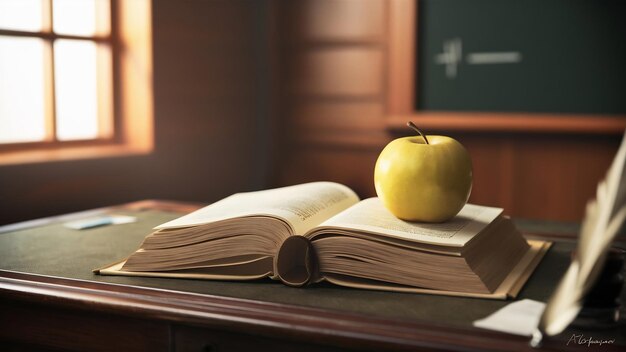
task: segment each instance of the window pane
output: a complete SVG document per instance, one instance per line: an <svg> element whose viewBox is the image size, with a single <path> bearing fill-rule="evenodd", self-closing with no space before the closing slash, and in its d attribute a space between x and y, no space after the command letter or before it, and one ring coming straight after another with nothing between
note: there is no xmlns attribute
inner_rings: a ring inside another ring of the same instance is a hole
<svg viewBox="0 0 626 352"><path fill-rule="evenodd" d="M45 137L45 121L44 56L44 43L41 39L33 38L24 38L0 36L0 143L23 142L42 141Z"/></svg>
<svg viewBox="0 0 626 352"><path fill-rule="evenodd" d="M43 0L0 0L0 28L4 29L30 31L42 31L43 15Z"/></svg>
<svg viewBox="0 0 626 352"><path fill-rule="evenodd" d="M85 40L56 40L54 45L55 59L56 128L58 140L94 139L98 137L97 92L97 72L96 62L97 56L96 43Z"/></svg>
<svg viewBox="0 0 626 352"><path fill-rule="evenodd" d="M110 22L110 5L108 0L53 0L53 28L54 32L61 34L90 36L98 34L105 35L109 33L110 29L109 20Z"/></svg>

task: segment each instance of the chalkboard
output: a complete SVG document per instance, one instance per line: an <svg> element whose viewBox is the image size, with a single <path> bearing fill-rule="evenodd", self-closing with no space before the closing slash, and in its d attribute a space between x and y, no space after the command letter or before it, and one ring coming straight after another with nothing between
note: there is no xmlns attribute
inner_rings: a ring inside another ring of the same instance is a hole
<svg viewBox="0 0 626 352"><path fill-rule="evenodd" d="M590 0L419 0L417 28L417 84L416 109L423 110L527 112L598 114L626 114L626 1Z"/></svg>

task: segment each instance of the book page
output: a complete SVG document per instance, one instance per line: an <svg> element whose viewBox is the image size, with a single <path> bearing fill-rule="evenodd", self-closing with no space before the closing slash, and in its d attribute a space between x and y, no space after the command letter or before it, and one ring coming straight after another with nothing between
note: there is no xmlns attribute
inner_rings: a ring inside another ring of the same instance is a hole
<svg viewBox="0 0 626 352"><path fill-rule="evenodd" d="M238 193L179 218L156 227L155 229L164 229L194 226L239 217L265 215L280 218L288 222L296 234L302 234L326 220L351 206L359 201L358 196L349 188L341 184L330 182L314 182L305 184L254 192Z"/></svg>
<svg viewBox="0 0 626 352"><path fill-rule="evenodd" d="M443 223L423 223L403 221L397 218L389 212L378 198L370 198L363 201L323 223L319 226L325 228L332 227L369 232L415 242L458 247L463 246L502 213L503 209L468 204L452 219ZM328 233L333 231L319 231ZM318 235L318 230L313 233Z"/></svg>

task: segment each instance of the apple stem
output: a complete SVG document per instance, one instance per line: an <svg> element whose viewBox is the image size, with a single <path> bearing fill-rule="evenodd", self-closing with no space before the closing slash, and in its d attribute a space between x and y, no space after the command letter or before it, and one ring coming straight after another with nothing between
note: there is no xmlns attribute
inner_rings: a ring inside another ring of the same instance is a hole
<svg viewBox="0 0 626 352"><path fill-rule="evenodd" d="M408 123L407 121L407 126L411 128L417 132L424 140L427 143L425 144L429 144L429 142L426 136L413 122L409 121Z"/></svg>

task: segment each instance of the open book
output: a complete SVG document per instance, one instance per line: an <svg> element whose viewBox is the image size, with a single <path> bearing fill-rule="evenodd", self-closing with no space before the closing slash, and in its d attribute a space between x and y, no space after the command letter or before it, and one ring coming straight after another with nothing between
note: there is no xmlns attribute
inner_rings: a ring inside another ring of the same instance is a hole
<svg viewBox="0 0 626 352"><path fill-rule="evenodd" d="M324 280L338 285L361 288L496 298L502 299L515 296L547 250L549 243L525 240L507 217L502 216L502 209L467 204L456 217L445 223L432 224L406 222L396 218L386 210L377 197L360 201L357 195L345 185L328 182L315 182L276 189L236 194L184 216L156 227L154 232L147 236L139 249L121 262L96 270L98 274L232 280L247 280L268 277L281 280L288 285L299 286Z"/></svg>

